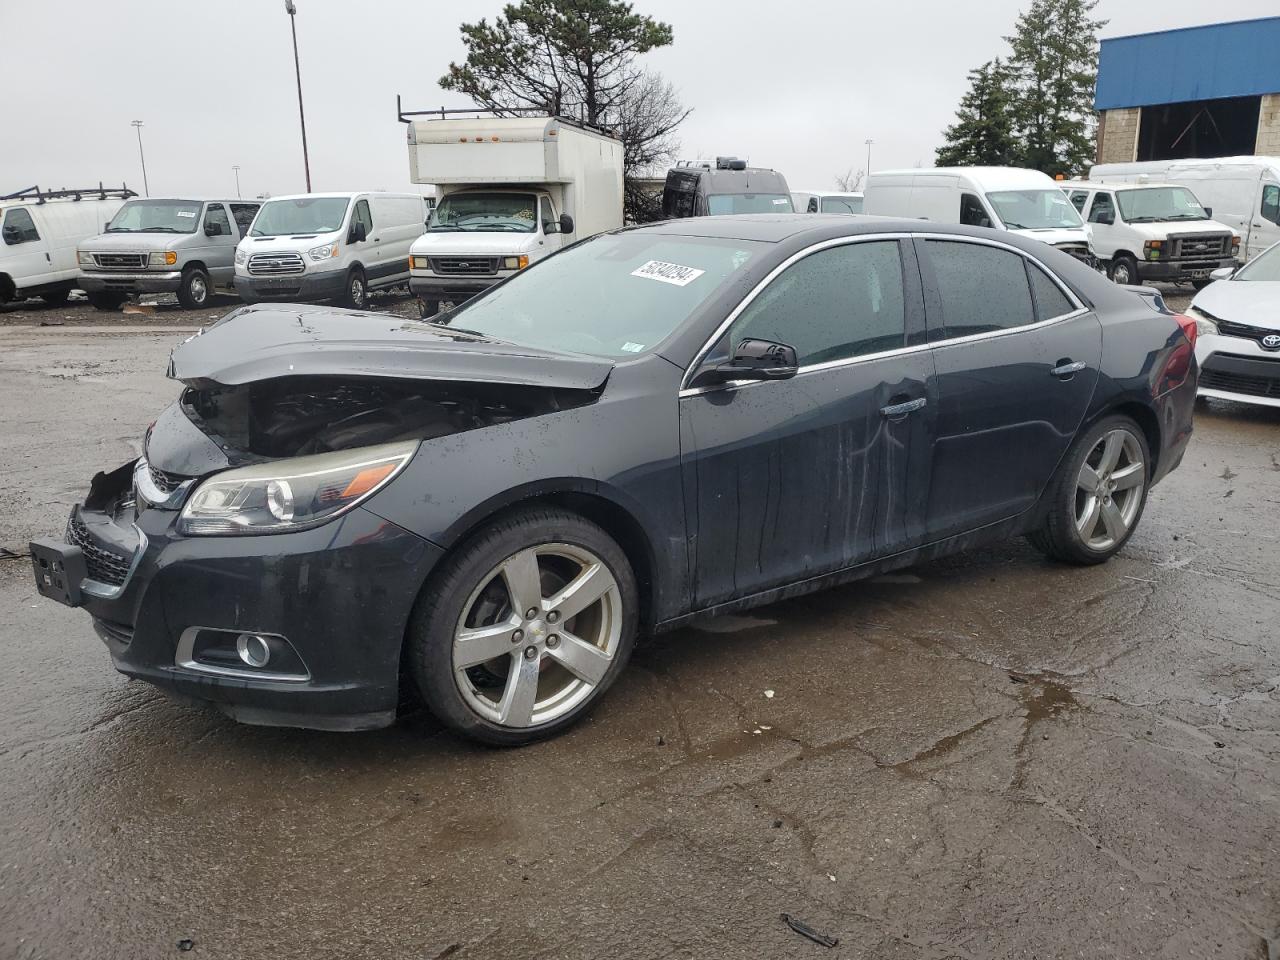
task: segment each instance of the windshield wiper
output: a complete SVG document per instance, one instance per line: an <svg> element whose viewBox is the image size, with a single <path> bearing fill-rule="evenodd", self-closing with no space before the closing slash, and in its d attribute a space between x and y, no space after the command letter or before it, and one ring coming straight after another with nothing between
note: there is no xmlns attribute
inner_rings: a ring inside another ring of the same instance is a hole
<svg viewBox="0 0 1280 960"><path fill-rule="evenodd" d="M187 231L182 231L176 228L165 226L156 226L149 228L143 228L140 232L153 232L176 233L182 233Z"/></svg>
<svg viewBox="0 0 1280 960"><path fill-rule="evenodd" d="M1007 220L1004 220L1005 227L1009 229L1028 229L1025 225Z"/></svg>

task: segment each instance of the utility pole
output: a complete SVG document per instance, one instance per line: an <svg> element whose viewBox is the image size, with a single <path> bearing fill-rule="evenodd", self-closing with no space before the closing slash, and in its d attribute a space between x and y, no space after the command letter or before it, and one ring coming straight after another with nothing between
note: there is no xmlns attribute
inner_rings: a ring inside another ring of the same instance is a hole
<svg viewBox="0 0 1280 960"><path fill-rule="evenodd" d="M135 129L137 134L144 185L144 194L149 197L149 188L147 178L144 153L141 132L144 122L140 120L132 120L131 124Z"/></svg>
<svg viewBox="0 0 1280 960"><path fill-rule="evenodd" d="M239 175L240 165L237 164L232 166L235 176L237 199L241 198L241 193Z"/></svg>
<svg viewBox="0 0 1280 960"><path fill-rule="evenodd" d="M286 11L290 18L292 35L301 129L304 159L304 165L307 193L311 192L311 183L302 93L300 74L300 66L296 34L296 8L293 0L285 0Z"/></svg>
<svg viewBox="0 0 1280 960"><path fill-rule="evenodd" d="M869 177L871 170L871 148L874 142L875 141L869 138L864 141L867 148L866 173L867 177Z"/></svg>

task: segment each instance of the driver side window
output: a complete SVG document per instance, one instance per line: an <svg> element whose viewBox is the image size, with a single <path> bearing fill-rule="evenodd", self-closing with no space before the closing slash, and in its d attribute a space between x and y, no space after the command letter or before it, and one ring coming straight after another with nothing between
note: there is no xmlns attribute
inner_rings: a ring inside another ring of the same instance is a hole
<svg viewBox="0 0 1280 960"><path fill-rule="evenodd" d="M728 352L730 356L742 339L761 339L794 346L801 366L846 359L905 346L905 302L900 249L897 240L849 243L812 253L784 271L744 310L729 330Z"/></svg>
<svg viewBox="0 0 1280 960"><path fill-rule="evenodd" d="M1280 226L1280 186L1269 184L1264 186L1260 212L1262 217Z"/></svg>
<svg viewBox="0 0 1280 960"><path fill-rule="evenodd" d="M215 236L232 236L230 224L225 208L220 204L209 204L207 208L204 223L206 230L212 225L216 228Z"/></svg>
<svg viewBox="0 0 1280 960"><path fill-rule="evenodd" d="M960 211L960 224L984 227L991 227L991 221L986 211L978 197L969 193L964 193L961 198Z"/></svg>
<svg viewBox="0 0 1280 960"><path fill-rule="evenodd" d="M1100 192L1095 195L1088 217L1089 223L1099 223L1106 219L1114 220L1115 209L1112 194Z"/></svg>
<svg viewBox="0 0 1280 960"><path fill-rule="evenodd" d="M371 214L369 205L367 200L363 199L357 202L353 215L353 222L359 222L364 224L367 236L372 238L373 232L373 220Z"/></svg>

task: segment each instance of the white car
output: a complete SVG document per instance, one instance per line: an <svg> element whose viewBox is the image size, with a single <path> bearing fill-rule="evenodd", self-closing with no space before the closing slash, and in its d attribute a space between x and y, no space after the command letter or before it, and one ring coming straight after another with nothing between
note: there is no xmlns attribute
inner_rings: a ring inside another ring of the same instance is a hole
<svg viewBox="0 0 1280 960"><path fill-rule="evenodd" d="M1246 265L1233 273L1228 267L1215 272L1214 282L1197 294L1187 310L1197 325L1196 355L1200 368L1198 395L1280 408L1280 242L1255 257Z"/></svg>

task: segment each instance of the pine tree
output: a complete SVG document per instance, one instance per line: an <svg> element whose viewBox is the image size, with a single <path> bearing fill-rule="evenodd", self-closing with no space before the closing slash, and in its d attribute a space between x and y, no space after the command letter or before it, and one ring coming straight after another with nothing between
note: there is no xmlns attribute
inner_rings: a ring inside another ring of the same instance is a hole
<svg viewBox="0 0 1280 960"><path fill-rule="evenodd" d="M1108 21L1091 19L1099 0L1032 0L1030 8L1018 17L1014 36L1007 38L1013 50L1009 65L1016 77L1015 128L1021 144L1022 164L1050 175L1061 174L1069 176L1082 172L1092 161L1094 119L1093 102L1098 56L1097 32Z"/></svg>
<svg viewBox="0 0 1280 960"><path fill-rule="evenodd" d="M1018 145L1014 136L1014 107L1009 70L999 57L969 72L970 89L961 100L955 122L945 130L945 144L936 151L937 166L1010 165L1018 162Z"/></svg>

